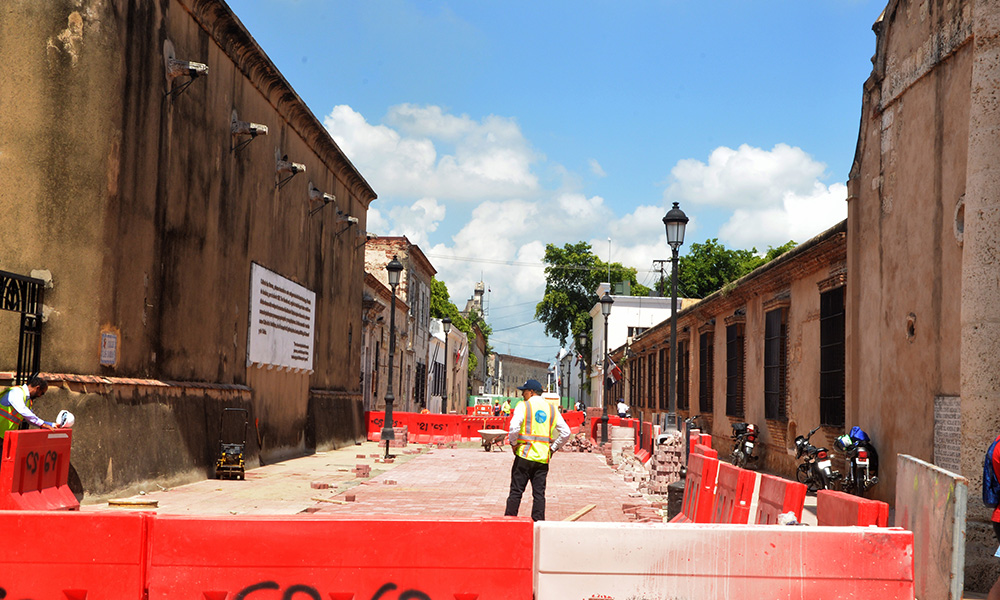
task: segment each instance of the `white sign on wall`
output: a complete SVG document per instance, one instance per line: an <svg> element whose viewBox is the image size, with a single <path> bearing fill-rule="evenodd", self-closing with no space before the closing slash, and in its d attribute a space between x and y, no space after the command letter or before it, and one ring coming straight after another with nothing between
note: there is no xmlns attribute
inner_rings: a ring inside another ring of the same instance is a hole
<svg viewBox="0 0 1000 600"><path fill-rule="evenodd" d="M248 365L283 367L290 369L312 371L315 321L315 293L310 290L252 262L250 294L250 323L248 341Z"/></svg>

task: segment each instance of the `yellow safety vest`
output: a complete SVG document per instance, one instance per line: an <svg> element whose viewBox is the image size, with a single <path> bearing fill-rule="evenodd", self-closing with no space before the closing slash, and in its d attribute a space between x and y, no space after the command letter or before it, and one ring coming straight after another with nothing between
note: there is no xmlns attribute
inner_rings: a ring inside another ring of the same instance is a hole
<svg viewBox="0 0 1000 600"><path fill-rule="evenodd" d="M7 431L18 430L24 418L11 406L0 402L0 438L4 437ZM30 394L25 393L25 404L30 410L31 406L31 401ZM0 398L4 397L14 388L8 387L3 390L0 394Z"/></svg>
<svg viewBox="0 0 1000 600"><path fill-rule="evenodd" d="M548 464L551 455L550 446L556 435L556 418L554 406L538 396L533 396L528 400L521 403L526 411L520 427L518 444L515 451L517 455L527 460Z"/></svg>

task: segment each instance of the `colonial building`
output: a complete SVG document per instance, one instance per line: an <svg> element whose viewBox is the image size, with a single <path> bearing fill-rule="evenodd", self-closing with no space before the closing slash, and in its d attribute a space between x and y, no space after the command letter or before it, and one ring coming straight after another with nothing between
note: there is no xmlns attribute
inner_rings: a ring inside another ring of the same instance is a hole
<svg viewBox="0 0 1000 600"><path fill-rule="evenodd" d="M521 393L516 389L528 379L534 379L545 385L549 370L549 364L544 362L526 358L503 354L496 354L498 377L497 394L509 397L520 397Z"/></svg>
<svg viewBox="0 0 1000 600"><path fill-rule="evenodd" d="M391 376L394 396L394 409L400 411L411 411L411 407L406 406L402 385L404 381L402 374L406 349L404 331L400 327L408 327L407 315L410 311L409 305L397 297L395 301L395 341L392 376L389 371L389 358L392 321L392 290L370 273L366 273L364 299L362 361L361 383L365 410L381 411L385 409L385 397Z"/></svg>
<svg viewBox="0 0 1000 600"><path fill-rule="evenodd" d="M376 194L224 2L211 0L80 0L7 4L0 13L0 182L0 213L19 234L0 240L0 270L48 273L40 368L56 385L37 407L46 417L65 407L76 413L72 462L84 494L105 494L145 480L189 480L207 475L217 452L219 414L224 405L251 410L250 453L275 457L353 442L363 436L360 381L364 250L367 207ZM18 343L16 319L0 319L0 362L12 371Z"/></svg>
<svg viewBox="0 0 1000 600"><path fill-rule="evenodd" d="M599 300L590 311L592 322L592 336L590 366L590 384L595 406L602 406L604 390L603 384L604 366L602 358L605 347L605 335L609 352L633 339L649 329L669 318L671 311L671 298L657 297L644 297L609 294L614 303L607 319L607 332ZM598 300L612 290L609 283L601 283L596 290ZM698 300L678 298L678 309L689 306ZM621 396L613 396L611 401L615 402Z"/></svg>
<svg viewBox="0 0 1000 600"><path fill-rule="evenodd" d="M762 428L763 469L795 478L794 437L822 424L813 442L830 447L834 436L844 433L845 417L844 385L846 222L840 223L677 314L678 359L676 404L679 418L693 417L718 440L729 440L731 422L754 422ZM661 422L668 407L668 379L670 352L670 319L655 325L616 350L614 357L624 371L624 377L611 392L613 398L623 397L632 408L633 417L640 413L644 420ZM867 430L869 423L857 423Z"/></svg>
<svg viewBox="0 0 1000 600"><path fill-rule="evenodd" d="M385 267L395 255L404 266L396 291L397 296L408 306L409 311L403 320L397 318L396 325L398 334L397 347L401 352L398 367L399 387L394 388L396 410L405 411L419 410L420 404L426 404L429 378L428 357L430 334L430 282L436 271L418 246L411 243L406 236L369 238L366 243L365 270L388 287L388 274Z"/></svg>
<svg viewBox="0 0 1000 600"><path fill-rule="evenodd" d="M892 0L874 25L876 40L872 71L863 88L860 130L848 188L848 307L848 333L847 420L867 422L884 455L908 454L964 475L970 482L967 520L966 585L984 592L1000 572L993 552L996 547L987 511L979 500L983 453L1000 431L1000 380L996 376L1000 353L1000 282L997 257L1000 253L1000 123L1000 3L983 0L913 2ZM895 484L893 461L887 461L887 491Z"/></svg>
<svg viewBox="0 0 1000 600"><path fill-rule="evenodd" d="M466 335L456 327L452 327L447 336L447 345L445 341L445 334L441 319L432 319L429 362L431 366L430 389L430 402L427 407L432 413L453 414L465 414L466 392L468 386L468 340Z"/></svg>

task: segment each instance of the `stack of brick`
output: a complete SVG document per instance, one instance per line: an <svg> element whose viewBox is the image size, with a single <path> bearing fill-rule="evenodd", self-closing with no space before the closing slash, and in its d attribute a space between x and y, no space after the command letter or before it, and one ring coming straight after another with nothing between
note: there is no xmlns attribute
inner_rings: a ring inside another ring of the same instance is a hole
<svg viewBox="0 0 1000 600"><path fill-rule="evenodd" d="M669 484L679 480L682 462L683 444L682 435L678 434L666 439L663 444L658 444L651 460L651 479L648 493L665 495Z"/></svg>
<svg viewBox="0 0 1000 600"><path fill-rule="evenodd" d="M397 448L402 448L407 446L408 426L404 426L398 427L394 426L393 429L395 439L389 443L390 447Z"/></svg>
<svg viewBox="0 0 1000 600"><path fill-rule="evenodd" d="M371 466L363 464L357 464L355 468L351 471L358 477L361 478L366 478L370 476L371 470Z"/></svg>

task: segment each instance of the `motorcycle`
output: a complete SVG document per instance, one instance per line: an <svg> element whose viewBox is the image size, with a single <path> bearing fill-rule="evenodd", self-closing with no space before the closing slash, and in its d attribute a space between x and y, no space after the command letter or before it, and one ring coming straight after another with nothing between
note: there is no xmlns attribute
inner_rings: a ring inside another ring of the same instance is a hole
<svg viewBox="0 0 1000 600"><path fill-rule="evenodd" d="M733 448L730 458L733 465L743 469L751 462L757 461L758 457L753 454L758 432L757 426L751 423L745 423L741 422L731 424L733 432L731 437L734 441Z"/></svg>
<svg viewBox="0 0 1000 600"><path fill-rule="evenodd" d="M807 485L809 492L815 492L821 489L832 489L834 482L841 478L841 473L832 469L832 456L825 448L813 446L809 441L810 437L821 427L817 426L805 436L798 435L794 441L796 449L796 459L804 459L798 467L796 475L798 481Z"/></svg>
<svg viewBox="0 0 1000 600"><path fill-rule="evenodd" d="M842 491L861 496L878 483L878 455L869 437L860 427L854 426L849 433L839 436L834 442L835 447L845 454L846 474L842 482Z"/></svg>

